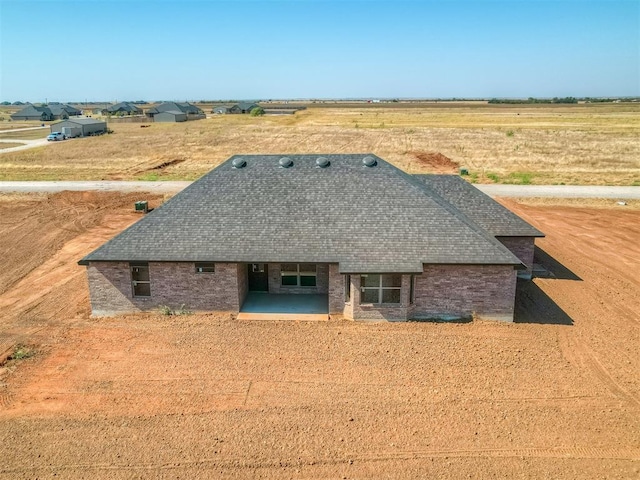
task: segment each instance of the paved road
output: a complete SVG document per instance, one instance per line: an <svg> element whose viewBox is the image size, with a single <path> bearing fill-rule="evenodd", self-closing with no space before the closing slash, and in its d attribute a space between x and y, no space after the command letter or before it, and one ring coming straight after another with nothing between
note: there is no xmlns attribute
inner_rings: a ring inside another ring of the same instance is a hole
<svg viewBox="0 0 640 480"><path fill-rule="evenodd" d="M85 191L90 190L105 191L168 193L175 193L183 189L192 182L186 181L0 181L0 192L57 192L66 190ZM545 197L568 198L605 198L623 200L640 199L640 187L602 186L578 186L558 185L554 186L532 185L497 185L475 185L482 191L491 196L514 197Z"/></svg>

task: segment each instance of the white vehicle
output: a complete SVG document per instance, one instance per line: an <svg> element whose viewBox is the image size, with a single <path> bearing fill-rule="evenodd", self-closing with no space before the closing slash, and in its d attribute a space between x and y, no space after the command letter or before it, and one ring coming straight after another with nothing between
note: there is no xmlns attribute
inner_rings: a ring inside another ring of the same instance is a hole
<svg viewBox="0 0 640 480"><path fill-rule="evenodd" d="M47 141L56 141L65 140L66 138L64 134L60 132L53 132L47 136Z"/></svg>

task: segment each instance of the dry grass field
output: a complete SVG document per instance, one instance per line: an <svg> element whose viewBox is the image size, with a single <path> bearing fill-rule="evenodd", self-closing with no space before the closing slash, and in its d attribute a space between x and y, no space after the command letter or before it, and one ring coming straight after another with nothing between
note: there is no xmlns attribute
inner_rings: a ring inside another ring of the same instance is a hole
<svg viewBox="0 0 640 480"><path fill-rule="evenodd" d="M77 139L30 150L0 154L0 180L113 179L195 179L233 154L278 153L340 153L373 152L411 173L456 172L461 166L469 170L471 180L483 183L640 185L640 104L518 105L492 105L470 102L466 103L377 104L311 104L308 109L291 116L252 117L243 115L212 115L204 120L175 124L153 124L143 129L140 124L110 123L113 134L95 138ZM12 138L10 133L0 134L0 138ZM436 153L441 154L440 161L433 159Z"/></svg>
<svg viewBox="0 0 640 480"><path fill-rule="evenodd" d="M627 479L640 477L640 323L638 312L640 255L638 205L624 207L600 201L554 205L505 201L508 206L549 235L539 242L538 259L553 275L518 285L516 324L476 321L469 323L362 323L333 319L327 322L279 322L237 321L230 313L171 317L153 313L105 319L90 319L85 271L74 262L140 217L131 210L137 194L66 192L53 195L0 195L0 251L0 263L0 478L348 478ZM148 196L153 207L163 198Z"/></svg>

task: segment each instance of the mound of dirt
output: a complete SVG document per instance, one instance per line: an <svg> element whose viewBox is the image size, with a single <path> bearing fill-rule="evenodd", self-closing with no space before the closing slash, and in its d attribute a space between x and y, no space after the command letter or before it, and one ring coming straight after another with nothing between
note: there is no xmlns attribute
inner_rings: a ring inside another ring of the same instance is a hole
<svg viewBox="0 0 640 480"><path fill-rule="evenodd" d="M460 165L456 162L439 152L426 152L416 151L414 152L410 152L422 167L426 167L431 171L435 173L457 173Z"/></svg>

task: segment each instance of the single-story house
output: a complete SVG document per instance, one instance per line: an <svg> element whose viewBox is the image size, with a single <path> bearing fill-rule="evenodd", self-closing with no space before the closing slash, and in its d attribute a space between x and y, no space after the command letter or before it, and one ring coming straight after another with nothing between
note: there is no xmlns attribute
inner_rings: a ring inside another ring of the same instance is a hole
<svg viewBox="0 0 640 480"><path fill-rule="evenodd" d="M65 104L49 104L48 106L53 114L55 119L64 119L69 118L73 116L78 116L82 114L82 111L72 106Z"/></svg>
<svg viewBox="0 0 640 480"><path fill-rule="evenodd" d="M180 122L187 121L188 117L187 114L180 111L166 111L164 112L160 112L155 114L153 118L154 118L154 122Z"/></svg>
<svg viewBox="0 0 640 480"><path fill-rule="evenodd" d="M102 110L101 114L108 115L122 114L127 115L140 115L144 112L137 106L128 102L121 102L109 106Z"/></svg>
<svg viewBox="0 0 640 480"><path fill-rule="evenodd" d="M372 154L335 155L247 155L233 156L121 233L78 262L87 267L92 313L97 316L154 309L162 305L176 308L182 305L196 311L236 311L240 318L249 318L270 302L286 306L312 306L323 315L338 314L353 320L386 320L435 319L477 316L513 322L517 274L530 268L533 241L543 234L456 176L412 176Z"/></svg>
<svg viewBox="0 0 640 480"><path fill-rule="evenodd" d="M57 119L64 119L82 114L80 111L71 106L63 104L50 104L45 106L39 106L29 105L12 115L11 116L11 120L24 120L45 121L49 121Z"/></svg>
<svg viewBox="0 0 640 480"><path fill-rule="evenodd" d="M164 102L146 111L145 114L149 117L154 118L158 114L164 112L180 112L186 114L188 120L194 120L206 118L206 116L201 109L189 103L173 102Z"/></svg>
<svg viewBox="0 0 640 480"><path fill-rule="evenodd" d="M217 106L212 109L212 113L217 114L228 114L231 107L222 105L223 106Z"/></svg>
<svg viewBox="0 0 640 480"><path fill-rule="evenodd" d="M251 112L254 108L258 108L260 106L256 103L250 102L241 102L232 106L228 109L228 113L239 114L247 114Z"/></svg>
<svg viewBox="0 0 640 480"><path fill-rule="evenodd" d="M89 118L74 118L61 121L51 125L51 133L58 132L64 133L68 137L75 137L104 134L107 130L107 122Z"/></svg>
<svg viewBox="0 0 640 480"><path fill-rule="evenodd" d="M50 108L45 106L40 106L28 105L26 107L11 115L10 116L12 120L16 121L21 120L44 121L49 121L54 120L54 116Z"/></svg>

